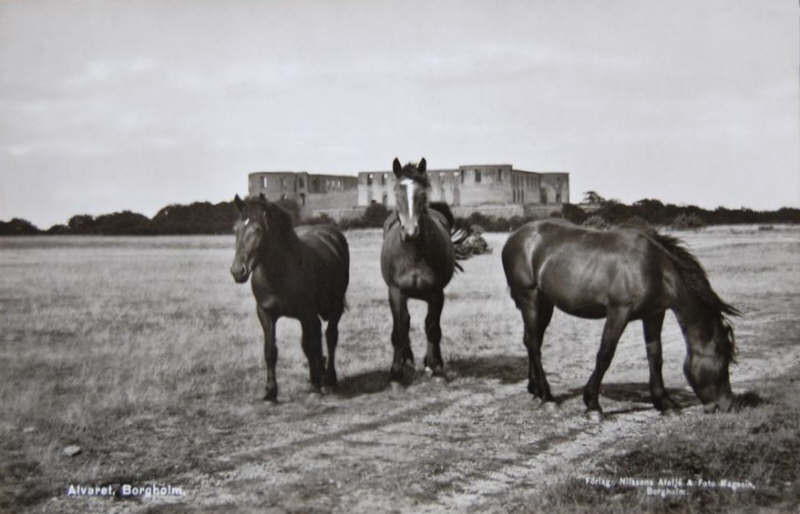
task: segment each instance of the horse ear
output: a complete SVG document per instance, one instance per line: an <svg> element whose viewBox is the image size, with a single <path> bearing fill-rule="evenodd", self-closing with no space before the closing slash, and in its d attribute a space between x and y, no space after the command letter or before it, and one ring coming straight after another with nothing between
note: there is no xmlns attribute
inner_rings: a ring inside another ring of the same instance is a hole
<svg viewBox="0 0 800 514"><path fill-rule="evenodd" d="M426 165L427 167L426 159L423 157L419 162L417 168L420 173L426 173Z"/></svg>
<svg viewBox="0 0 800 514"><path fill-rule="evenodd" d="M236 207L241 215L244 215L246 205L244 201L240 198L238 194L236 194L234 199L234 203Z"/></svg>
<svg viewBox="0 0 800 514"><path fill-rule="evenodd" d="M393 162L393 171L395 175L395 176L399 177L402 171L402 166L398 158L395 158Z"/></svg>

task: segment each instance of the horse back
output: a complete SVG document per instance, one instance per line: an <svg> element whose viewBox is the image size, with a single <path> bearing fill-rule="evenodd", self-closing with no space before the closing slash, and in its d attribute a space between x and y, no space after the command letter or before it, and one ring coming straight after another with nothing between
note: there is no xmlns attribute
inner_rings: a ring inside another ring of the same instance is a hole
<svg viewBox="0 0 800 514"><path fill-rule="evenodd" d="M651 303L652 297L660 295L664 288L663 257L644 231L631 229L603 231L582 227L560 220L542 220L526 224L511 236L504 247L502 257L508 283L512 292L535 288L543 292L565 311L588 317L601 317L610 303L630 303L636 310L637 306Z"/></svg>

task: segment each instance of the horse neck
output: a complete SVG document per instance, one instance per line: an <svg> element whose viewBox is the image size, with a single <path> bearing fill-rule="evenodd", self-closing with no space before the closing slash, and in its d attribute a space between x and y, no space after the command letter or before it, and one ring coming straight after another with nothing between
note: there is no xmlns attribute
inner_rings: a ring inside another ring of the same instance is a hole
<svg viewBox="0 0 800 514"><path fill-rule="evenodd" d="M299 251L300 241L293 227L289 227L288 229L280 233L271 233L261 246L260 259L263 262L269 264L268 269L280 274L284 273L286 263L295 260L299 257Z"/></svg>
<svg viewBox="0 0 800 514"><path fill-rule="evenodd" d="M701 301L684 283L680 275L674 281L675 297L671 306L681 327L684 334L688 337L704 339L710 339L714 329L714 325L720 314Z"/></svg>

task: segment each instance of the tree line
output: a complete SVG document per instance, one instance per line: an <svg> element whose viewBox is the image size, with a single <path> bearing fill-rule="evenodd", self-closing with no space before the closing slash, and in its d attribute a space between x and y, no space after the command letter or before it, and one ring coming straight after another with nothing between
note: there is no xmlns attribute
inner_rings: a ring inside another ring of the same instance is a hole
<svg viewBox="0 0 800 514"><path fill-rule="evenodd" d="M163 208L152 218L128 210L95 216L84 214L72 216L65 224L57 224L43 231L25 219L15 218L7 222L0 221L0 235L150 235L217 234L229 233L239 213L232 202L197 202L187 205L172 204ZM730 209L722 207L710 210L694 206L681 206L663 203L655 199L643 199L628 205L615 200L607 200L592 191L586 193L584 208L575 204L564 204L560 210L553 211L549 216L565 218L577 224L616 225L629 223L682 228L694 228L707 225L736 224L800 223L800 209L786 207L772 211L756 211L748 208ZM337 222L326 216L302 220L303 223L334 223L345 229L380 227L390 212L384 205L376 203L369 206L361 217ZM534 218L522 216L503 218L487 216L476 212L458 221L461 226L479 225L487 231L507 231L515 229ZM290 213L296 222L300 222L300 206L292 200L280 200L279 204Z"/></svg>

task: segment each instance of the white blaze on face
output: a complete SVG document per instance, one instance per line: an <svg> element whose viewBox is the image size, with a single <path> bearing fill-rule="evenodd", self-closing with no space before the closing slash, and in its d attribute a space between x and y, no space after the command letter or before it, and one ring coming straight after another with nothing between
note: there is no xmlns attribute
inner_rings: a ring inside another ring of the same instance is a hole
<svg viewBox="0 0 800 514"><path fill-rule="evenodd" d="M403 178L400 182L405 188L407 198L408 214L409 219L413 219L414 215L414 204L413 200L416 186L416 183L412 179L408 178Z"/></svg>

